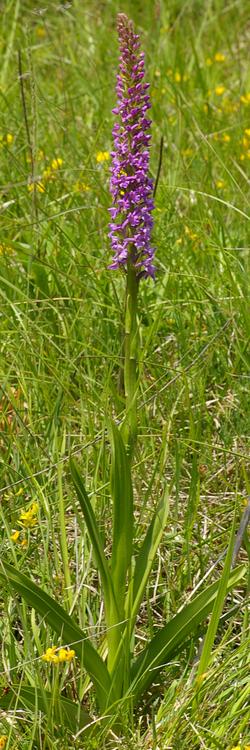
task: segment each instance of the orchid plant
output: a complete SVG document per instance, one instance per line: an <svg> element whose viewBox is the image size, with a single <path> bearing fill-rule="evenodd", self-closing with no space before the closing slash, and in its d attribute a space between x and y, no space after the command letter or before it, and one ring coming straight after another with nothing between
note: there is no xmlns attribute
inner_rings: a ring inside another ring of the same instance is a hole
<svg viewBox="0 0 250 750"><path fill-rule="evenodd" d="M155 275L154 252L151 242L153 199L153 183L148 174L151 121L146 114L150 106L149 84L144 82L144 55L140 48L140 41L131 21L121 13L118 17L118 31L120 46L120 63L117 81L117 105L113 111L117 119L113 129L114 147L112 154L111 192L112 197L110 235L114 256L109 268L115 270L122 269L126 278L124 374L125 414L123 422L119 427L110 420L107 425L111 452L111 470L112 524L111 555L106 554L96 515L77 464L71 460L71 473L78 500L93 548L103 595L106 625L106 639L98 649L70 615L50 596L30 578L3 560L0 567L0 580L16 592L35 610L60 638L64 660L75 654L78 659L79 669L88 674L86 686L94 686L99 715L105 721L116 719L126 709L133 710L152 683L161 667L181 650L189 637L213 609L214 615L213 624L218 621L226 592L240 581L244 575L244 566L230 572L233 538L232 534L223 574L220 583L214 582L193 598L138 652L134 647L136 624L151 572L166 524L169 510L169 493L166 487L152 517L144 538L135 555L134 514L132 468L137 436L137 410L136 405L138 385L137 363L138 351L137 306L139 286L142 280ZM98 724L83 708L81 703L58 695L56 719L78 732L97 731ZM12 705L37 706L46 713L50 701L50 694L38 687L12 685L10 690L0 701L0 706L6 709ZM213 641L210 637L210 650L201 664L204 672L210 657ZM60 661L60 651L57 657L52 647L54 662Z"/></svg>

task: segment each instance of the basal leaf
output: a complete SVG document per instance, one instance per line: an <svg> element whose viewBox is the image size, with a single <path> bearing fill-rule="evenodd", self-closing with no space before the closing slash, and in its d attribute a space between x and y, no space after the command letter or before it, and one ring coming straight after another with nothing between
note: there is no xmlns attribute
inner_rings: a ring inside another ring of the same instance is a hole
<svg viewBox="0 0 250 750"><path fill-rule="evenodd" d="M104 710L111 696L111 681L105 664L85 634L74 622L73 618L67 614L61 606L30 579L24 574L17 570L11 565L1 560L0 565L0 579L5 586L8 586L23 597L27 604L34 608L52 628L62 640L66 644L72 644L75 651L81 662L93 681L96 689L97 699L101 710Z"/></svg>
<svg viewBox="0 0 250 750"><path fill-rule="evenodd" d="M135 567L133 581L133 589L132 600L133 600L131 616L133 621L134 620L138 612L154 560L163 534L167 519L169 510L169 504L168 491L166 487L163 497L157 507L137 557Z"/></svg>
<svg viewBox="0 0 250 750"><path fill-rule="evenodd" d="M76 704L69 699L62 696L56 699L55 695L46 690L41 691L40 689L29 686L22 686L13 684L7 688L9 690L0 697L0 708L5 711L25 708L33 711L37 709L47 715L53 707L53 716L55 723L61 724L62 722L74 733L83 727L87 727L86 733L90 730L91 718L89 714Z"/></svg>
<svg viewBox="0 0 250 750"><path fill-rule="evenodd" d="M219 582L216 582L211 585L188 604L159 631L138 657L134 663L132 669L132 677L129 692L133 694L136 703L142 694L147 689L154 680L159 669L181 649L186 640L196 628L207 616L211 610L215 600L218 589ZM228 581L227 590L229 590L239 583L245 574L246 570L245 566L240 566L232 572Z"/></svg>

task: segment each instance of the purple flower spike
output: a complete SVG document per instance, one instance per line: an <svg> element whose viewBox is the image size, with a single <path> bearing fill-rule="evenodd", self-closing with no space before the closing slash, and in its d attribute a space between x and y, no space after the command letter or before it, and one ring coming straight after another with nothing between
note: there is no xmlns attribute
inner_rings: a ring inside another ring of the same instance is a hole
<svg viewBox="0 0 250 750"><path fill-rule="evenodd" d="M117 24L120 47L120 57L119 72L117 76L117 105L113 111L119 118L113 129L114 149L111 153L112 159L112 171L110 183L110 189L113 201L110 211L112 221L109 226L109 234L115 258L108 268L118 269L130 262L138 272L138 278L150 276L154 278L155 268L153 264L154 249L151 245L151 232L153 224L151 213L154 207L153 198L153 181L148 177L149 159L150 129L151 121L146 114L151 105L148 93L149 84L144 82L144 53L140 51L139 37L135 34L133 24L125 14L119 14Z"/></svg>

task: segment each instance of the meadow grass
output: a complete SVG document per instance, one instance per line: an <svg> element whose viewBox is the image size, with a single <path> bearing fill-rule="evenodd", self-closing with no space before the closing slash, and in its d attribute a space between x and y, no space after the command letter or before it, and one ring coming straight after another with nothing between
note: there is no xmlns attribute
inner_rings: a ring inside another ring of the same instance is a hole
<svg viewBox="0 0 250 750"><path fill-rule="evenodd" d="M69 468L70 454L77 459L99 519L103 540L108 544L110 525L109 452L105 432L107 415L121 420L125 404L119 383L123 352L124 277L106 269L111 257L107 234L112 117L117 60L116 13L126 11L140 32L146 55L147 78L151 84L153 133L150 167L155 178L163 138L162 166L156 197L154 238L157 268L156 282L141 281L139 298L140 376L138 445L133 469L136 503L136 537L138 545L166 480L170 488L170 515L138 622L135 641L138 648L185 603L208 572L218 578L222 560L213 566L227 546L235 508L238 526L249 495L249 238L250 84L247 56L249 30L245 0L228 3L221 1L104 2L40 3L12 0L2 3L0 176L1 372L0 419L1 437L1 554L52 594L99 645L104 637L103 607L93 551L79 514ZM211 665L195 697L194 687L197 653L208 623L204 623L175 661L168 663L131 723L129 716L122 737L103 729L97 741L87 740L88 747L228 750L249 745L249 619L245 586L228 595L219 625ZM55 671L40 658L54 640L53 632L17 595L1 590L1 684L3 691L13 682L44 688L81 701L95 714L94 698L77 661ZM39 711L15 711L0 715L0 735L8 737L5 748L84 748L83 734L77 739L53 722L53 704L46 721ZM18 521L32 503L38 503L37 523L26 530ZM243 548L239 560L248 559Z"/></svg>

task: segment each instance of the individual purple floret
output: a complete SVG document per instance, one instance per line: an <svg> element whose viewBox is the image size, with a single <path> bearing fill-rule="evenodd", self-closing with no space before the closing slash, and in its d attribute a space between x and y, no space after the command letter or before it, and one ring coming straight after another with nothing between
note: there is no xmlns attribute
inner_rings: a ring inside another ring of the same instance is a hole
<svg viewBox="0 0 250 750"><path fill-rule="evenodd" d="M120 45L119 72L117 76L117 105L113 111L120 119L113 127L114 149L111 153L112 159L112 171L110 185L113 202L110 212L112 220L109 234L115 258L108 268L115 269L126 266L130 262L138 271L138 277L154 277L155 267L153 263L154 249L151 245L151 233L153 222L151 213L154 207L153 198L153 181L148 177L150 133L151 120L147 118L146 114L151 105L148 93L149 84L144 82L144 53L140 51L139 35L135 34L133 24L125 14L119 14L117 25Z"/></svg>

